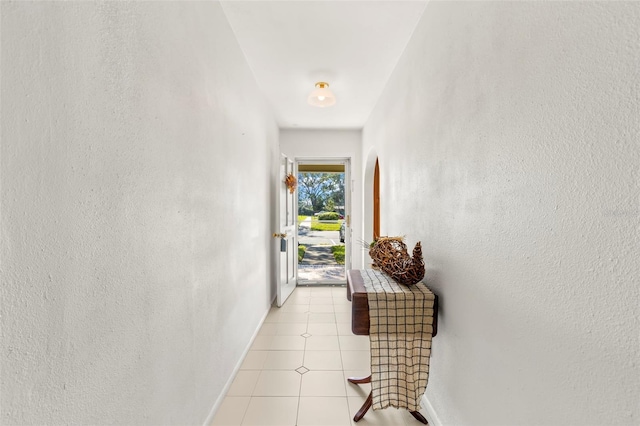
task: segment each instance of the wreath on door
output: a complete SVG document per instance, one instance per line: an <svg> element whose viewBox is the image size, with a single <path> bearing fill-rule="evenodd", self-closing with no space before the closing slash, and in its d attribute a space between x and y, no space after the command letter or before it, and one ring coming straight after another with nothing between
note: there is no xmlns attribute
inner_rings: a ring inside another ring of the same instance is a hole
<svg viewBox="0 0 640 426"><path fill-rule="evenodd" d="M293 194L295 190L297 184L297 180L294 175L290 173L290 174L287 175L285 179L285 183L291 194Z"/></svg>

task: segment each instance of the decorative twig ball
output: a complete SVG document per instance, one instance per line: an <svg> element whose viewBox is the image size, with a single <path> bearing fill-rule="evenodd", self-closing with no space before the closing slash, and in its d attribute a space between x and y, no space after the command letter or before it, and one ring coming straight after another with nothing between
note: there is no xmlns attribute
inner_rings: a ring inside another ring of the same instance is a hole
<svg viewBox="0 0 640 426"><path fill-rule="evenodd" d="M378 268L399 283L409 286L418 283L424 278L425 272L425 268L421 248L421 242L417 243L413 251L413 257L409 255L405 244L402 237L381 237L374 242L369 251L370 256L374 262L374 267Z"/></svg>

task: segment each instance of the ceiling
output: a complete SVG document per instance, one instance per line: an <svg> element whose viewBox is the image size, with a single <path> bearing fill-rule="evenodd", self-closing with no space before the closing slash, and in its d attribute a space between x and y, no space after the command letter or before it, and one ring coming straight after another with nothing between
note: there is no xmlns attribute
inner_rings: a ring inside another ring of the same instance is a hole
<svg viewBox="0 0 640 426"><path fill-rule="evenodd" d="M223 9L261 89L273 107L276 120L281 128L343 129L357 129L362 128L411 36L428 2L422 0L404 1L328 1L300 0L278 1L265 0L259 1L230 0L221 2ZM328 82L337 99L336 105L326 108L313 107L307 104L307 97L318 81Z"/></svg>

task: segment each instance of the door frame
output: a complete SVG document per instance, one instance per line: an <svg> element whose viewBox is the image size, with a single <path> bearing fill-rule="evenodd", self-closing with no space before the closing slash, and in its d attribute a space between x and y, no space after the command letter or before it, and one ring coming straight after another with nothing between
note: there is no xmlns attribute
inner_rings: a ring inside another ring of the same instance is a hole
<svg viewBox="0 0 640 426"><path fill-rule="evenodd" d="M380 233L380 178L379 163L378 158L376 158L373 181L373 241L377 240L381 236Z"/></svg>
<svg viewBox="0 0 640 426"><path fill-rule="evenodd" d="M345 280L332 280L314 281L306 280L301 283L299 278L298 269L298 265L296 262L296 277L298 284L309 285L327 285L346 284L346 271L351 270L352 260L352 228L353 224L351 219L353 215L351 211L352 205L352 197L353 189L351 173L351 165L352 159L349 157L310 157L305 156L301 157L295 157L294 165L295 175L298 176L299 164L320 165L344 165L345 173L344 181L345 201L345 219L346 223L345 230ZM298 213L298 190L296 187L295 206L295 212Z"/></svg>

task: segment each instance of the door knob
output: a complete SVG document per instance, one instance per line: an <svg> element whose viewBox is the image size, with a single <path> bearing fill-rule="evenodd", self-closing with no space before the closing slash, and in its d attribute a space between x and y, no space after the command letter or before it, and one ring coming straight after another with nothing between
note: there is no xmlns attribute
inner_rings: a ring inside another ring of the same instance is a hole
<svg viewBox="0 0 640 426"><path fill-rule="evenodd" d="M285 233L273 233L273 237L276 238L286 238L287 234Z"/></svg>

